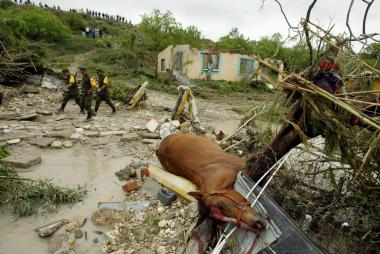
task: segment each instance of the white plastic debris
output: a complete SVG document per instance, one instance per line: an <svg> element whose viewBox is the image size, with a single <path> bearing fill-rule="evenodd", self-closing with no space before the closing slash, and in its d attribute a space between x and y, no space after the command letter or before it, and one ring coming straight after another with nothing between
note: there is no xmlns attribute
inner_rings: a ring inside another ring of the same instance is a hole
<svg viewBox="0 0 380 254"><path fill-rule="evenodd" d="M157 121L153 119L152 119L146 124L145 128L146 126L146 129L153 133L154 133L158 126L159 125Z"/></svg>
<svg viewBox="0 0 380 254"><path fill-rule="evenodd" d="M180 125L180 122L178 120L174 120L174 121L167 122L161 125L160 130L160 135L161 139L163 139L170 135L178 129Z"/></svg>

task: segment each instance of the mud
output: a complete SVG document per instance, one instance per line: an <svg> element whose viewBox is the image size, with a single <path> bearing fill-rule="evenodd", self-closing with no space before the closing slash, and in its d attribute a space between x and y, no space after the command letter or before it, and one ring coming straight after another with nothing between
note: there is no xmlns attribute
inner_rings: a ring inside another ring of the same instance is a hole
<svg viewBox="0 0 380 254"><path fill-rule="evenodd" d="M60 94L43 88L39 94L31 95L20 94L5 103L4 107L0 108L1 112L24 112L41 110L53 112L52 116L40 115L36 121L0 121L0 137L6 141L7 137L20 138L22 142L5 147L12 153L38 153L41 157L41 163L30 168L24 172L20 171L20 175L29 178L48 178L62 186L86 185L89 194L84 201L71 206L67 205L60 206L55 213L42 212L25 218L17 218L12 215L10 210L4 207L0 208L0 254L17 253L34 253L43 254L48 253L48 239L41 239L33 229L50 222L62 219L70 219L80 216L87 216L87 222L81 229L86 237L75 240L75 253L101 253L101 243L107 239L104 234L99 235L99 232L106 232L114 229L113 225L105 226L92 224L91 216L97 209L98 202L138 200L142 198L153 200L152 205L144 219L137 223L135 228L126 226L131 234L151 234L149 227L141 228L148 221L155 217L154 212L163 208L155 198L159 185L152 180L148 180L138 192L126 196L123 192L121 187L124 183L117 178L114 173L125 167L128 161L137 161L143 164L159 164L154 154L155 144L143 144L141 139L125 142L120 141L125 137L141 130L151 118L161 123L170 118L171 112L167 112L164 108L174 108L177 97L167 94L148 91L149 99L142 108L132 111L125 111L123 104L118 104L118 111L116 115L111 115L111 109L105 104L101 105L97 118L91 122L84 122L85 116L79 113L79 108L71 101L67 106L64 114L59 115L53 114L60 105ZM206 125L211 122L221 125L227 121L236 122L240 120L240 115L232 111L232 106L223 102L218 102L199 99L197 103L199 117L202 123ZM191 223L185 215L175 218L174 214L186 207L186 203L180 200L169 210L173 216L169 218L157 215L161 220L169 220L172 225L182 225L186 229ZM52 138L63 143L70 140L73 146L72 148L53 149L49 147L41 148L29 141L42 137ZM177 243L170 242L174 230L167 229L152 238L158 248L162 242L166 242L169 253L174 253ZM142 248L151 249L152 242L146 241L145 245L141 245L136 239L130 238L136 251ZM65 232L63 228L54 234L58 235ZM124 225L129 224L123 217Z"/></svg>

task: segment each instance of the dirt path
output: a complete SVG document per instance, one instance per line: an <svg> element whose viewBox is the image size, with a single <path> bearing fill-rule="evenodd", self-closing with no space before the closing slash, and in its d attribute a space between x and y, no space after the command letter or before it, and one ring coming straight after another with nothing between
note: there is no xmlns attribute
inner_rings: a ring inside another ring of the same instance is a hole
<svg viewBox="0 0 380 254"><path fill-rule="evenodd" d="M78 72L80 67L88 56L94 53L96 49L94 49L87 52L81 54L77 54L74 61L68 68L72 74L73 73Z"/></svg>
<svg viewBox="0 0 380 254"><path fill-rule="evenodd" d="M84 122L85 115L80 114L78 106L69 101L64 114L48 116L39 115L36 121L10 121L0 120L0 143L12 139L21 139L19 143L6 147L13 154L36 154L42 157L42 163L32 167L20 174L26 177L39 178L52 178L54 182L64 186L86 185L89 191L88 197L84 201L73 206L61 206L56 213L44 213L24 218L14 218L8 209L0 208L0 253L49 253L49 240L40 238L33 229L49 222L64 218L70 219L76 216L85 216L89 219L81 230L86 233L87 238L76 239L74 246L75 253L101 253L101 243L109 243L104 234L100 235L94 231L106 232L112 229L112 225L104 226L95 226L90 219L92 213L96 211L98 202L111 201L150 200L151 204L150 208L143 212L125 215L122 225L130 238L122 240L129 244L126 246L119 242L112 243L109 248L124 249L128 253L152 253L159 248L173 254L181 245L181 232L189 227L193 218L187 214L188 208L187 202L180 199L172 206L164 207L157 201L156 194L158 184L154 182L126 196L120 187L126 182L119 181L114 173L123 168L129 162L134 161L144 164L159 164L153 152L159 141L153 140L151 144L143 144L139 138L131 138L136 132L141 131L151 118L162 124L172 114L164 108L174 108L176 97L168 94L148 91L149 99L144 107L134 111L125 111L123 105L119 105L117 115L111 115L111 109L105 104L101 105L97 119L91 122ZM60 105L60 94L43 89L39 94L18 96L5 104L3 112L55 111ZM199 99L197 103L199 117L204 126L211 125L223 125L226 121L230 126L232 121L239 122L240 116L231 110L233 106L226 103ZM54 149L50 147L44 148L29 144L41 137L51 137L60 142L71 141L72 148ZM164 221L170 226L159 228L157 224L149 225L150 221ZM67 234L63 228L54 235ZM80 63L83 55L75 63ZM163 209L167 212L158 212Z"/></svg>

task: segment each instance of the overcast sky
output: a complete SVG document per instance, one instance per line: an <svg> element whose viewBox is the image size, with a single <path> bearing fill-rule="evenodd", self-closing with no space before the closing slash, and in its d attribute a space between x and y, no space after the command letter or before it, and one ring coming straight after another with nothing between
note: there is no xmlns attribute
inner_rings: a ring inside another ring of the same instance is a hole
<svg viewBox="0 0 380 254"><path fill-rule="evenodd" d="M141 20L141 15L145 13L150 13L154 7L163 11L170 10L174 15L177 21L181 23L185 26L194 25L200 29L206 38L216 40L230 31L233 27L237 27L244 35L252 39L259 39L260 37L270 35L276 32L280 32L283 36L287 36L288 28L278 6L274 0L266 0L263 9L260 9L262 0L144 0L42 0L41 2L50 5L60 5L62 9L75 8L86 8L111 14L118 14L125 17L130 20L135 24ZM319 24L326 26L332 21L335 25L333 31L337 34L347 30L345 23L345 16L348 9L350 0L320 0L316 3L311 16L311 20ZM304 17L311 0L280 0L287 15L292 25L297 25L302 17ZM376 0L372 6L368 15L367 22L367 33L380 33L380 1ZM356 0L353 9L350 20L352 28L356 34L360 34L362 25L362 19L366 5L360 0Z"/></svg>

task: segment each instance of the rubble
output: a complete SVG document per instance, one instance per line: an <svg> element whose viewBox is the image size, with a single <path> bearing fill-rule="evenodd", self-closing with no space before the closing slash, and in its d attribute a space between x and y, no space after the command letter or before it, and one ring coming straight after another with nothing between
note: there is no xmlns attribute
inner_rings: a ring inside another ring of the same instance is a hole
<svg viewBox="0 0 380 254"><path fill-rule="evenodd" d="M54 138L42 137L40 138L36 138L28 141L29 144L38 146L42 148L44 148L48 147L53 143L55 139Z"/></svg>
<svg viewBox="0 0 380 254"><path fill-rule="evenodd" d="M66 226L66 228L65 226L66 231L70 232L74 230L79 228L79 227L83 226L87 219L86 217L82 216L75 218L70 221Z"/></svg>
<svg viewBox="0 0 380 254"><path fill-rule="evenodd" d="M68 223L68 220L64 219L62 219L57 221L56 221L40 227L35 229L36 233L37 231L39 235L41 237L46 237L51 235L58 230L64 225Z"/></svg>
<svg viewBox="0 0 380 254"><path fill-rule="evenodd" d="M138 134L136 133L131 133L127 134L120 138L120 141L123 142L127 142L136 141L140 139Z"/></svg>
<svg viewBox="0 0 380 254"><path fill-rule="evenodd" d="M146 129L153 133L154 133L157 128L159 124L156 120L152 119L146 124L145 128L146 126Z"/></svg>
<svg viewBox="0 0 380 254"><path fill-rule="evenodd" d="M55 141L51 144L51 146L52 148L59 149L63 148L62 142L57 140Z"/></svg>
<svg viewBox="0 0 380 254"><path fill-rule="evenodd" d="M119 211L136 210L144 209L149 207L150 203L149 201L132 201L128 202L101 202L98 204L98 208L103 209L110 209Z"/></svg>
<svg viewBox="0 0 380 254"><path fill-rule="evenodd" d="M41 163L41 156L36 154L30 153L15 153L1 160L5 162L6 162L15 167L18 168L26 169L38 164Z"/></svg>

